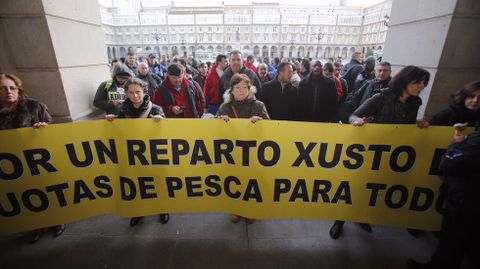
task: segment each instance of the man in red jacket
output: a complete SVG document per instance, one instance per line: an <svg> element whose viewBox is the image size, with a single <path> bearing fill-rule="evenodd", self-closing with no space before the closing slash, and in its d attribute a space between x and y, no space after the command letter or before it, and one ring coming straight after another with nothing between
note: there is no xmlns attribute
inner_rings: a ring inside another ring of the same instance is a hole
<svg viewBox="0 0 480 269"><path fill-rule="evenodd" d="M245 66L250 69L255 73L258 73L257 70L258 69L254 66L254 62L255 60L253 55L249 55L247 58L247 62L246 60Z"/></svg>
<svg viewBox="0 0 480 269"><path fill-rule="evenodd" d="M166 117L179 118L199 118L203 113L200 98L196 83L185 78L185 68L179 64L173 64L168 67L167 72L168 76L154 93L153 103L161 106L166 116Z"/></svg>
<svg viewBox="0 0 480 269"><path fill-rule="evenodd" d="M219 100L219 80L222 75L224 70L228 67L228 62L227 55L219 54L216 59L216 63L212 67L208 73L205 81L204 88L204 93L206 101L207 107L205 113L210 113L215 115L220 105Z"/></svg>

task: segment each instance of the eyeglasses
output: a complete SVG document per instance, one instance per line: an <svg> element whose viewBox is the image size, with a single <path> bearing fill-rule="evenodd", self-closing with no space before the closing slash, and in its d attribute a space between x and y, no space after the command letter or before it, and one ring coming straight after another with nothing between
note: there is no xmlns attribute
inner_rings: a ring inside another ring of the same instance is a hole
<svg viewBox="0 0 480 269"><path fill-rule="evenodd" d="M9 91L7 90L14 91L18 91L18 88L15 86L0 86L0 90L5 91Z"/></svg>

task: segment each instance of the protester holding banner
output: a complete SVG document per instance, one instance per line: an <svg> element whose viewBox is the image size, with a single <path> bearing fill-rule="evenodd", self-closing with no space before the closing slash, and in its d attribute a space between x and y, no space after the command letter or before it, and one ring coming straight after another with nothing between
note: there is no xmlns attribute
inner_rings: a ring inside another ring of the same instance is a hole
<svg viewBox="0 0 480 269"><path fill-rule="evenodd" d="M250 118L253 124L254 123L259 120L266 119L270 119L264 103L255 99L256 89L253 85L252 87L251 81L247 75L239 73L233 75L230 81L230 87L223 95L224 102L220 107L217 113L217 117L228 122L229 118ZM241 216L232 214L231 219L234 224L241 220ZM246 223L251 224L255 220L246 218Z"/></svg>
<svg viewBox="0 0 480 269"><path fill-rule="evenodd" d="M474 81L466 85L461 89L456 92L453 96L452 104L446 109L436 114L431 118L430 123L431 125L448 126L452 126L456 123L468 123L468 126L472 126L476 127L480 125L480 81Z"/></svg>
<svg viewBox="0 0 480 269"><path fill-rule="evenodd" d="M138 78L130 78L125 84L127 100L121 104L118 114L119 115L111 114L106 115L106 119L110 121L117 117L120 118L153 118L154 121L159 122L161 118L166 117L161 107L152 103L147 92L148 84ZM132 227L138 224L142 217L132 217L129 225ZM167 223L169 219L169 214L160 214L160 222L163 224Z"/></svg>
<svg viewBox="0 0 480 269"><path fill-rule="evenodd" d="M397 75L392 78L388 85L389 87L381 90L369 99L353 112L348 121L355 126L363 126L366 122L389 124L416 124L420 127L425 127L427 124L422 120L417 120L417 114L422 101L418 95L425 88L429 81L430 76L429 72L421 68L414 66L408 66L400 70ZM334 239L338 238L341 234L345 222L336 220L329 232L330 236ZM369 233L372 232L371 225L364 223L360 223L361 228ZM420 231L409 229L409 231L414 237Z"/></svg>
<svg viewBox="0 0 480 269"><path fill-rule="evenodd" d="M480 151L480 130L478 129L473 133L467 136L460 133L467 125L466 123L459 123L454 126L456 130L452 139L452 143L443 156L439 168L443 172L445 177L440 190L443 196L443 219L440 239L436 249L429 262L425 264L417 262L411 259L406 262L409 269L443 269L458 269L462 267L463 258L467 258L475 268L480 268L480 259L478 255L478 242L480 242L480 232L479 228L480 223L477 213L480 212L480 205L478 197L478 191L480 188Z"/></svg>
<svg viewBox="0 0 480 269"><path fill-rule="evenodd" d="M418 110L422 103L419 93L427 86L430 76L429 72L419 67L413 66L407 66L401 70L392 79L389 83L388 88L382 90L370 98L352 113L348 120L355 126L361 126L368 122L390 124L413 124L417 122L417 116Z"/></svg>
<svg viewBox="0 0 480 269"><path fill-rule="evenodd" d="M13 129L27 127L39 128L47 125L53 122L52 118L48 112L46 105L28 97L25 93L22 85L22 81L17 77L11 74L0 73L0 130ZM45 229L35 229L31 235L31 242L33 243L39 240ZM66 225L62 224L53 227L55 236L59 236L64 232Z"/></svg>

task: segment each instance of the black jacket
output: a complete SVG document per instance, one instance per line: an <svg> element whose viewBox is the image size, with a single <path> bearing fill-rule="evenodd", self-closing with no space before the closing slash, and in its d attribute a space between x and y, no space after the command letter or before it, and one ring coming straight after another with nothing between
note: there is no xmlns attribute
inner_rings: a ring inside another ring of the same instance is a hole
<svg viewBox="0 0 480 269"><path fill-rule="evenodd" d="M447 126L452 126L456 123L468 123L468 126L472 126L476 127L480 125L480 109L474 112L468 109L463 105L450 105L449 108L439 112L432 117L430 121L430 125Z"/></svg>
<svg viewBox="0 0 480 269"><path fill-rule="evenodd" d="M353 92L355 86L355 82L359 73L363 71L363 67L361 63L353 59L350 62L344 66L341 72L340 76L346 80L347 82L348 88L350 92Z"/></svg>
<svg viewBox="0 0 480 269"><path fill-rule="evenodd" d="M145 75L139 74L138 77L139 78L145 82L148 83L148 87L147 92L148 94L152 99L154 90L158 88L158 84L155 78L151 73L147 73L147 75Z"/></svg>
<svg viewBox="0 0 480 269"><path fill-rule="evenodd" d="M389 78L383 81L375 81L375 79L370 80L366 83L357 91L350 95L348 100L349 104L351 107L351 112L355 111L357 108L374 95L380 92L381 89L389 87L388 86L389 81L390 83L391 78Z"/></svg>
<svg viewBox="0 0 480 269"><path fill-rule="evenodd" d="M261 92L259 95L259 100L263 102L265 105L271 120L296 120L298 117L300 106L299 98L297 89L290 83L286 84L282 90L280 81L274 80L264 84Z"/></svg>
<svg viewBox="0 0 480 269"><path fill-rule="evenodd" d="M445 177L442 185L441 190L445 203L446 210L467 210L472 218L477 218L472 216L473 212L479 212L480 205L478 197L478 193L480 186L480 129L468 135L463 142L450 145L446 152L442 157L439 168L443 172Z"/></svg>
<svg viewBox="0 0 480 269"><path fill-rule="evenodd" d="M116 109L110 100L111 94L118 94L118 96L125 96L124 93L123 85L118 85L114 77L118 75L123 75L133 77L134 75L130 69L126 65L122 64L117 64L114 69L112 73L112 79L102 82L97 89L93 102L94 106L104 111L108 114L116 114ZM121 93L119 89L123 89Z"/></svg>
<svg viewBox="0 0 480 269"><path fill-rule="evenodd" d="M349 118L349 122L352 123L359 117L374 118L370 121L374 123L393 124L415 124L419 107L421 106L422 102L421 98L417 96L410 96L404 104L398 101L398 99L390 89L388 88L382 90L370 98L357 109L352 114ZM404 111L397 110L400 106L405 107Z"/></svg>
<svg viewBox="0 0 480 269"><path fill-rule="evenodd" d="M335 83L332 79L326 78L322 75L316 79L312 72L311 74L302 79L299 85L299 100L300 104L299 111L299 119L304 121L321 122L337 122L338 97L338 92Z"/></svg>
<svg viewBox="0 0 480 269"><path fill-rule="evenodd" d="M165 117L165 115L161 107L152 103L148 95L145 95L143 104L138 108L134 107L132 102L128 98L120 105L118 114L117 114L119 118L149 118L153 116L158 115ZM147 115L142 115L149 108L151 109Z"/></svg>

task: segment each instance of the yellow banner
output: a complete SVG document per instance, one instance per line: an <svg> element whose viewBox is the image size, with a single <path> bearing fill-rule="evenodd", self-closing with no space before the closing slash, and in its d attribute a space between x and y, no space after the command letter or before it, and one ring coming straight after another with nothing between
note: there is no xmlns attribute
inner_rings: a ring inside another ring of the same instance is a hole
<svg viewBox="0 0 480 269"><path fill-rule="evenodd" d="M333 219L433 230L439 229L441 218L435 207L441 178L435 174L439 158L451 139L452 128L436 127L420 130L416 126L382 125L369 124L360 128L349 125L277 121L261 121L253 124L248 120L232 120L227 123L221 120L165 119L158 123L148 119L117 119L112 122L101 120L89 122L50 125L40 129L26 128L0 132L0 233L5 234L74 221L102 214L116 214L126 217L148 215L164 212L229 212L256 219L281 218L304 218Z"/></svg>

